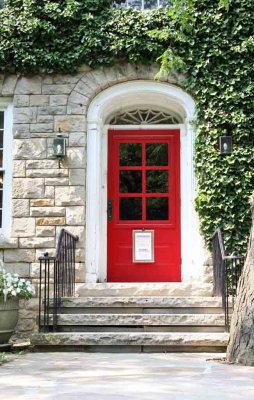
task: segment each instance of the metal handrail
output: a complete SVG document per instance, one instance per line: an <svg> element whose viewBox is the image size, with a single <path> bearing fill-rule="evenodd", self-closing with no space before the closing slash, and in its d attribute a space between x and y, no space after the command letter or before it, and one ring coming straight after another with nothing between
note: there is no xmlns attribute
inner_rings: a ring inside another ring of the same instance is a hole
<svg viewBox="0 0 254 400"><path fill-rule="evenodd" d="M229 331L229 300L231 300L233 307L236 294L238 282L242 271L245 257L234 254L227 256L221 231L219 228L217 228L212 238L212 247L213 269L213 296L222 296L222 306L224 311L225 319L225 327L226 331Z"/></svg>
<svg viewBox="0 0 254 400"><path fill-rule="evenodd" d="M57 331L57 320L59 309L61 305L61 297L72 297L75 293L75 255L76 243L78 240L78 236L73 235L65 229L62 229L60 233L55 256L49 256L47 252L44 256L39 258L40 263L39 286L39 331L49 331L52 326L53 331ZM51 322L50 315L52 310L53 319Z"/></svg>

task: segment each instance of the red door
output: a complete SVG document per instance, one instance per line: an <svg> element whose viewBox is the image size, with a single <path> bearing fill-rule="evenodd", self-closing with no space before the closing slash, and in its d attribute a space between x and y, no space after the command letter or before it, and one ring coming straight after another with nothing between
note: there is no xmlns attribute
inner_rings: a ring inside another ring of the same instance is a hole
<svg viewBox="0 0 254 400"><path fill-rule="evenodd" d="M109 282L172 282L181 280L180 216L180 130L161 130L109 130L108 137L108 267L107 278ZM137 261L133 253L133 247L141 245L133 239L135 230L139 230L153 234L154 242L147 247L147 243L141 246L141 251L154 252L154 259L145 259Z"/></svg>

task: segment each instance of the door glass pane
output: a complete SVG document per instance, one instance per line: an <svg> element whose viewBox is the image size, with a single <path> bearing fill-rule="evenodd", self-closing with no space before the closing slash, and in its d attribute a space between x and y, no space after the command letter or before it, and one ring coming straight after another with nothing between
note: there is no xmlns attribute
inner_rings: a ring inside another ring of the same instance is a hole
<svg viewBox="0 0 254 400"><path fill-rule="evenodd" d="M3 172L0 172L0 189L4 188L3 187Z"/></svg>
<svg viewBox="0 0 254 400"><path fill-rule="evenodd" d="M120 220L142 220L142 198L120 198Z"/></svg>
<svg viewBox="0 0 254 400"><path fill-rule="evenodd" d="M0 210L0 227L2 227L2 210Z"/></svg>
<svg viewBox="0 0 254 400"><path fill-rule="evenodd" d="M3 131L0 131L0 149L3 148Z"/></svg>
<svg viewBox="0 0 254 400"><path fill-rule="evenodd" d="M149 193L167 193L168 191L168 171L147 171L146 174L146 192Z"/></svg>
<svg viewBox="0 0 254 400"><path fill-rule="evenodd" d="M162 197L158 198L147 198L146 203L146 219L149 220L168 220L168 198L166 197Z"/></svg>
<svg viewBox="0 0 254 400"><path fill-rule="evenodd" d="M152 9L157 8L158 4L158 0L144 0L144 9Z"/></svg>
<svg viewBox="0 0 254 400"><path fill-rule="evenodd" d="M140 171L120 171L120 193L141 193L142 191L142 172Z"/></svg>
<svg viewBox="0 0 254 400"><path fill-rule="evenodd" d="M146 165L151 166L167 166L168 164L168 144L166 143L158 143L156 144L147 144L146 147Z"/></svg>
<svg viewBox="0 0 254 400"><path fill-rule="evenodd" d="M4 129L4 112L1 112L0 110L0 129Z"/></svg>
<svg viewBox="0 0 254 400"><path fill-rule="evenodd" d="M3 150L0 150L0 167L4 166L3 165Z"/></svg>
<svg viewBox="0 0 254 400"><path fill-rule="evenodd" d="M128 143L120 144L120 166L141 166L142 164L142 146L141 144L133 143L134 144Z"/></svg>

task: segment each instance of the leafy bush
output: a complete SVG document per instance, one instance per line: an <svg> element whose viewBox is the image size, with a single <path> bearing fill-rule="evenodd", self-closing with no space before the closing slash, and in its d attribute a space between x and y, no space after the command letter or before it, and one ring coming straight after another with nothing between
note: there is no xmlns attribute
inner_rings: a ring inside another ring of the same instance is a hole
<svg viewBox="0 0 254 400"><path fill-rule="evenodd" d="M0 274L0 300L2 297L5 301L8 299L26 299L26 300L30 299L33 295L35 290L34 291L34 286L32 285L30 281L20 278L19 278L18 274L12 274L1 269Z"/></svg>

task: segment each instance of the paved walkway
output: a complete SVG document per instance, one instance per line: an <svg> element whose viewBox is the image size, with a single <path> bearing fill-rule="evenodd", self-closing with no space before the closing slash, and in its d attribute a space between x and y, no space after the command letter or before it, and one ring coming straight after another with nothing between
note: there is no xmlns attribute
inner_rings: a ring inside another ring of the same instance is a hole
<svg viewBox="0 0 254 400"><path fill-rule="evenodd" d="M123 354L55 353L30 353L16 356L12 361L0 366L0 400L50 400L55 399L64 400L68 399L91 400L103 399L108 400L201 400L225 400L254 400L254 368L222 364L215 361L205 361L219 355L203 354Z"/></svg>

